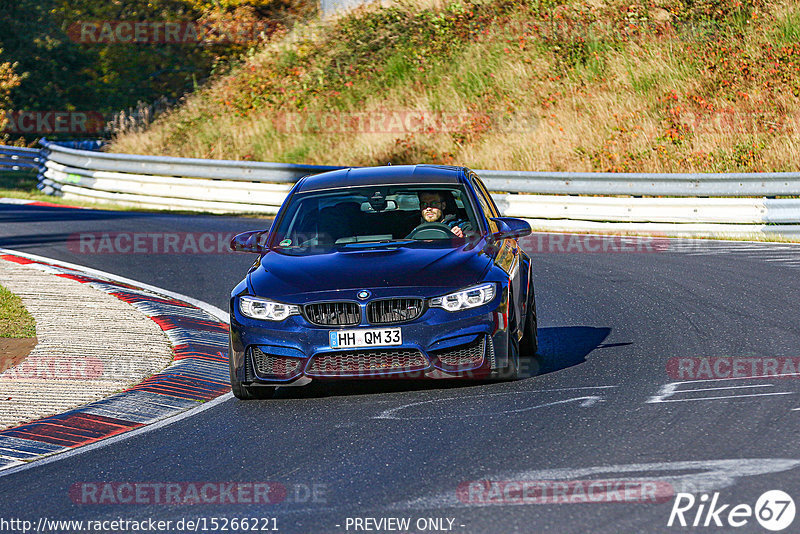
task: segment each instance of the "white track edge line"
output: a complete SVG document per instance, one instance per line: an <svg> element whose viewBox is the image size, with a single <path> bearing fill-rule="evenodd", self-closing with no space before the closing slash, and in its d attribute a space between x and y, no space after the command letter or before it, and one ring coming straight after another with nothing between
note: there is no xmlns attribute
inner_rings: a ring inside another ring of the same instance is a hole
<svg viewBox="0 0 800 534"><path fill-rule="evenodd" d="M172 424L193 416L233 398L233 394L229 392L214 399L151 424L86 445L60 452L51 453L40 459L34 459L24 464L0 471L0 478L26 470L34 467L38 467L108 446L119 442Z"/></svg>

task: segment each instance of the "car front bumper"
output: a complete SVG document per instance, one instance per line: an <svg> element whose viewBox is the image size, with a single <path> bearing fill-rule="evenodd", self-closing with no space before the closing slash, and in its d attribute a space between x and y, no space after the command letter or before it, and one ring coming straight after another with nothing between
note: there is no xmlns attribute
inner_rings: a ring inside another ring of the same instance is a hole
<svg viewBox="0 0 800 534"><path fill-rule="evenodd" d="M438 308L429 308L416 320L395 325L372 325L365 323L350 327L317 326L308 322L303 315L295 315L279 322L256 320L244 316L239 312L236 296L231 301L230 347L231 371L243 384L284 385L305 385L312 379L405 378L487 378L492 371L506 367L509 330L506 292L504 291L490 303L473 309L451 312ZM330 331L358 330L367 328L401 328L402 345L341 349L331 348Z"/></svg>

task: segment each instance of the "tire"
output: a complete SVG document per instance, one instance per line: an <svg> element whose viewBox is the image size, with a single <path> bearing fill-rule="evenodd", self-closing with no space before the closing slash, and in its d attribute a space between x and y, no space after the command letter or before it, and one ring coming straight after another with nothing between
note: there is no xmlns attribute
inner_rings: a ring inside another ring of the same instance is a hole
<svg viewBox="0 0 800 534"><path fill-rule="evenodd" d="M241 400L252 400L272 398L277 387L271 386L244 386L240 381L231 380L231 388L235 397Z"/></svg>
<svg viewBox="0 0 800 534"><path fill-rule="evenodd" d="M241 400L247 400L268 399L272 398L277 388L273 386L245 386L240 384L237 389L232 386L232 390L235 396Z"/></svg>
<svg viewBox="0 0 800 534"><path fill-rule="evenodd" d="M233 395L240 400L251 400L271 398L275 394L276 387L268 386L246 386L236 378L232 363L229 358L230 383Z"/></svg>
<svg viewBox="0 0 800 534"><path fill-rule="evenodd" d="M519 379L520 361L519 344L514 335L509 334L509 345L508 349L509 357L508 365L502 370L501 379L511 381Z"/></svg>
<svg viewBox="0 0 800 534"><path fill-rule="evenodd" d="M532 292L525 325L521 345L523 354L526 358L526 367L524 375L526 377L535 376L541 374L544 366L543 360L538 354L538 326L535 296Z"/></svg>
<svg viewBox="0 0 800 534"><path fill-rule="evenodd" d="M538 325L536 311L535 297L532 295L529 305L521 345L523 355L531 358L535 358L538 350Z"/></svg>
<svg viewBox="0 0 800 534"><path fill-rule="evenodd" d="M508 362L506 366L498 370L497 375L497 380L505 380L512 381L518 379L520 367L520 346L515 334L516 330L512 331L511 327L516 323L515 313L512 298L509 294L509 303L508 338L507 355L508 353Z"/></svg>

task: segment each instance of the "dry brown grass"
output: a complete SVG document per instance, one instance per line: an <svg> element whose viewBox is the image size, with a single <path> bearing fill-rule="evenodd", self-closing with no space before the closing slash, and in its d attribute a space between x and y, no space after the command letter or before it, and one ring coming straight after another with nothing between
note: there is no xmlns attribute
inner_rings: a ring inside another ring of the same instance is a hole
<svg viewBox="0 0 800 534"><path fill-rule="evenodd" d="M376 86L348 105L339 98L355 88L341 87L310 93L305 109L284 105L237 113L225 102L243 98L242 73L265 72L278 77L286 75L278 63L286 49L306 57L345 44L328 41L332 20L295 28L295 36L272 44L230 74L220 77L143 133L129 133L114 140L113 151L229 159L363 165L418 161L465 164L476 168L525 170L683 172L789 170L800 168L800 150L796 136L800 99L781 87L793 84L770 73L763 55L765 43L778 42L779 26L800 12L793 2L775 4L753 21L744 40L727 30L708 36L689 35L645 36L600 49L596 61L563 70L556 53L540 40L529 39L518 47L514 32L501 24L490 27L486 35L459 48L452 56L426 66L425 74L406 73L404 82L387 88ZM274 119L287 112L317 117L336 112L377 116L388 111L458 112L464 117L481 113L503 120L486 127L478 123L441 131L377 131L369 127L283 133ZM414 14L425 9L444 9L446 0L400 0L394 4ZM703 59L721 46L731 46L731 64L711 71ZM752 61L753 80L741 75L737 61ZM313 83L312 71L298 75ZM772 120L780 124L771 132Z"/></svg>

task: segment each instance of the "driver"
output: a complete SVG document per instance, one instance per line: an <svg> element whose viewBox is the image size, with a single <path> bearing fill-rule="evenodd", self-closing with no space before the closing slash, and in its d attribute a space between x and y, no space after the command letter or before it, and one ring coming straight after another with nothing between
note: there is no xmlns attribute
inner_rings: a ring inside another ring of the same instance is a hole
<svg viewBox="0 0 800 534"><path fill-rule="evenodd" d="M422 191L418 195L421 212L421 223L442 223L448 226L453 234L459 237L464 237L464 232L472 230L472 224L467 220L459 219L457 215L453 213L445 215L445 213L449 207L444 195L436 191Z"/></svg>

